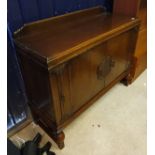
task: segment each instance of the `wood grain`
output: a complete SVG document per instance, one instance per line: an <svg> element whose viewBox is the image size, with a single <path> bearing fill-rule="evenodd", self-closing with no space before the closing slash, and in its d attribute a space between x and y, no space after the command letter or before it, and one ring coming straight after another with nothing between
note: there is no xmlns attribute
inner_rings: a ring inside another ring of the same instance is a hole
<svg viewBox="0 0 155 155"><path fill-rule="evenodd" d="M61 149L64 147L64 137L63 128L79 115L79 114L85 110L96 100L103 94L107 92L112 86L123 79L125 79L128 83L128 75L131 75L131 67L133 63L133 59L140 21L137 19L131 19L130 16L124 16L106 14L101 8L92 8L84 11L45 20L27 25L23 29L18 31L15 35L15 40L18 58L21 68L32 113L35 120L53 139Z"/></svg>

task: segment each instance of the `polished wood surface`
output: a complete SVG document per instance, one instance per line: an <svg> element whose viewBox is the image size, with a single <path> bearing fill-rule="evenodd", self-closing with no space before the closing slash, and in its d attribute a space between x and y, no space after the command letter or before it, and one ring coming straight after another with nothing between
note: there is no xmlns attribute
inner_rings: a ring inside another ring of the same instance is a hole
<svg viewBox="0 0 155 155"><path fill-rule="evenodd" d="M16 32L15 35L15 39L17 54L21 68L25 84L31 110L35 120L53 139L58 144L59 148L64 148L64 137L63 128L76 118L79 114L85 110L96 100L110 89L116 83L123 80L128 84L132 76L133 61L136 42L140 22L137 18L133 19L129 16L110 15L100 8L94 8L62 16L52 18L29 24Z"/></svg>
<svg viewBox="0 0 155 155"><path fill-rule="evenodd" d="M132 22L130 17L113 15L105 15L105 13L100 14L94 16L94 17L82 20L81 22L81 19L78 23L74 22L73 22L68 26L67 27L65 23L63 28L59 27L55 30L54 31L51 27L49 30L50 25L49 24L47 28L43 26L42 24L43 28L41 28L39 32L34 35L33 31L28 32L29 34L23 36L16 39L19 41L19 42L28 48L33 49L37 54L42 56L48 58L49 60L54 58L77 46L106 32L106 33L111 31L119 26L128 22ZM103 24L106 23L106 25ZM72 37L75 36L77 37Z"/></svg>
<svg viewBox="0 0 155 155"><path fill-rule="evenodd" d="M93 9L88 9L88 11L80 11L83 13L88 12L88 15L86 15L80 21L80 16L78 19L78 13L71 13L71 17L65 15L60 18L50 18L48 23L47 20L45 20L24 26L21 30L15 33L16 43L20 46L27 49L25 50L29 53L32 54L38 58L43 61L48 62L49 66L53 66L59 61L63 59L64 60L71 56L74 56L74 54L80 54L81 48L88 46L90 46L96 42L107 38L111 36L116 32L120 33L121 26L127 29L137 22L137 19L131 20L130 16L106 14L103 9L102 13L100 8L95 8L96 11ZM73 15L74 14L77 16L77 20ZM93 10L94 14L90 13ZM65 24L61 23L65 21ZM74 53L76 49L77 53ZM126 29L121 29L124 30Z"/></svg>

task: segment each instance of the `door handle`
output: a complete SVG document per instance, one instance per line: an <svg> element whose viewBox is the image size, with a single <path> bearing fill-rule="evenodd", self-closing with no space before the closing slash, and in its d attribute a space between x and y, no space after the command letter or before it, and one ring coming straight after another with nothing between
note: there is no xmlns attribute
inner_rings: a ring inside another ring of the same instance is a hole
<svg viewBox="0 0 155 155"><path fill-rule="evenodd" d="M97 73L96 71L97 75L97 79L101 80L105 78L111 71L112 69L115 65L115 60L110 56L106 56L102 61L97 68Z"/></svg>

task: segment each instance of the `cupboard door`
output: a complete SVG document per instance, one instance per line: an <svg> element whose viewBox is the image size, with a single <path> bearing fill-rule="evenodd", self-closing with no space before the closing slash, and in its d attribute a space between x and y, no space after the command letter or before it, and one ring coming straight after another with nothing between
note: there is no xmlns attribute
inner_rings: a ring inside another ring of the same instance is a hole
<svg viewBox="0 0 155 155"><path fill-rule="evenodd" d="M136 33L132 30L128 30L130 31L121 34L116 37L112 38L113 39L108 40L106 44L107 44L105 55L109 60L109 65L111 69L109 73L105 78L105 86L106 86L114 80L122 73L127 70L130 64L130 60L131 56L134 51L134 33Z"/></svg>
<svg viewBox="0 0 155 155"><path fill-rule="evenodd" d="M89 50L85 53L67 62L64 69L61 73L60 84L60 94L61 106L61 110L63 121L67 119L71 115L77 111L86 103L93 97L107 86L120 75L127 70L130 64L130 58L134 51L134 42L132 39L135 32L131 30L119 35L105 42L100 44Z"/></svg>
<svg viewBox="0 0 155 155"><path fill-rule="evenodd" d="M99 77L98 74L99 67L102 63L105 56L104 53L105 48L105 44L101 44L89 50L85 53L73 59L68 62L67 63L64 70L62 74L63 83L61 86L64 98L64 104L62 104L62 112L63 118L67 118L68 117L75 112L86 103L101 90L104 88L104 78Z"/></svg>

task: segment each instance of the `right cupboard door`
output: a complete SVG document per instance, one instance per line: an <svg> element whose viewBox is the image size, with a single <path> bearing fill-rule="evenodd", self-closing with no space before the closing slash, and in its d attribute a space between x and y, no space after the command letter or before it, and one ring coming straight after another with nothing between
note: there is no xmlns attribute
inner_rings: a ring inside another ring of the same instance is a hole
<svg viewBox="0 0 155 155"><path fill-rule="evenodd" d="M109 63L109 75L108 73L105 77L105 86L107 86L121 74L127 70L130 65L131 54L132 55L134 51L134 31L132 30L130 30L117 36L111 39L106 42L106 47L105 56L107 60Z"/></svg>
<svg viewBox="0 0 155 155"><path fill-rule="evenodd" d="M66 120L73 114L79 111L85 104L90 102L94 96L95 96L119 76L126 71L129 66L130 58L133 51L133 46L134 41L131 40L133 36L133 31L128 31L117 36L113 38L103 42L88 50L84 53L74 58L67 62L57 78L58 79L59 87L58 85L59 90L58 92L60 97L61 103L62 122Z"/></svg>

